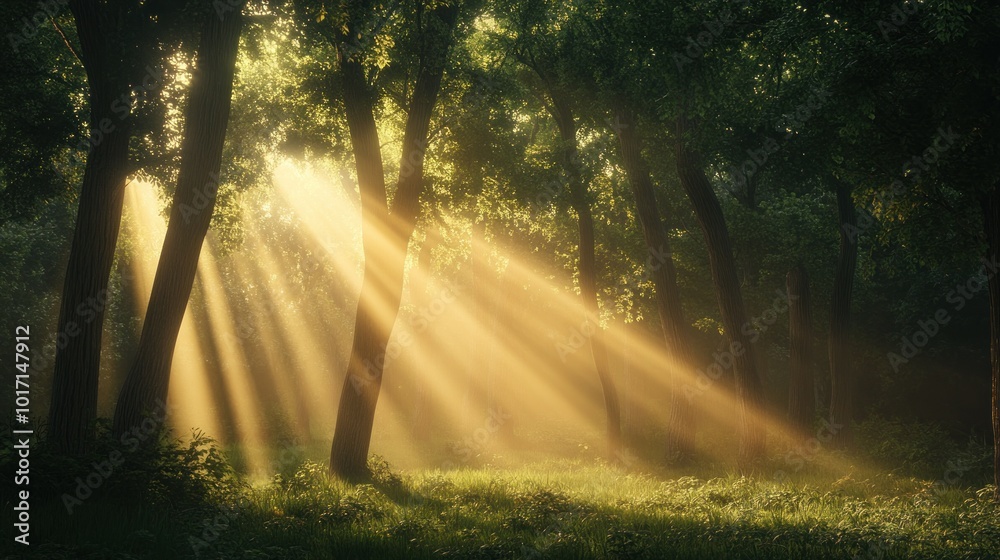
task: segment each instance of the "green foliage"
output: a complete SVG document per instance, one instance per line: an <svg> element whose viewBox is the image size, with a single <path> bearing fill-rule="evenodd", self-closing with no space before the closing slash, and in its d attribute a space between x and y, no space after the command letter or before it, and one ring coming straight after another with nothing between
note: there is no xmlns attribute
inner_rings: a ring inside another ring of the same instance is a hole
<svg viewBox="0 0 1000 560"><path fill-rule="evenodd" d="M992 449L983 442L971 439L963 446L956 442L953 437L937 424L884 418L874 414L858 426L857 434L859 451L885 469L905 475L947 478L949 485L960 484L965 487L978 484L988 479L992 468Z"/></svg>
<svg viewBox="0 0 1000 560"><path fill-rule="evenodd" d="M659 558L838 559L851 557L941 559L987 558L997 552L997 507L991 500L992 486L976 492L955 487L946 494L935 491L932 481L879 474L860 480L822 476L778 482L737 477L707 478L688 476L667 479L595 466L563 463L535 464L511 471L469 470L396 473L383 460L372 461L375 484L348 485L328 477L326 466L307 462L291 477L262 486L233 488L210 508L182 509L160 502L145 507L142 515L124 513L112 502L93 503L89 514L101 521L83 544L65 540L69 534L66 524L53 529L51 543L37 549L37 558L234 558L305 559L329 557L330 549L350 558ZM406 489L405 495L379 488L384 481L398 481ZM162 473L146 472L155 478L172 477L168 461ZM165 511L170 511L170 523L163 523ZM37 515L59 515L43 509Z"/></svg>
<svg viewBox="0 0 1000 560"><path fill-rule="evenodd" d="M85 516L90 508L113 507L118 504L145 504L150 507L180 510L210 507L241 491L243 485L212 439L197 431L186 442L176 438L166 429L157 438L144 441L111 437L109 421L98 422L96 438L86 455L69 457L53 452L44 436L31 442L31 493L34 499L72 505L68 507L76 514ZM14 472L18 457L13 447L15 437L8 424L0 434L0 466ZM7 479L5 488L14 496L14 487Z"/></svg>

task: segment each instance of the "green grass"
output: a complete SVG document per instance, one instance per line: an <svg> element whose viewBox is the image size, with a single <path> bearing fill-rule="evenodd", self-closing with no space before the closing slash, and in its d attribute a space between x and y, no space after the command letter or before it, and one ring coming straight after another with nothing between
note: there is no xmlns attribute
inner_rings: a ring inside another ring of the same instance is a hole
<svg viewBox="0 0 1000 560"><path fill-rule="evenodd" d="M8 558L206 558L210 559L413 558L567 558L787 559L1000 558L1000 508L990 502L990 488L934 487L934 481L886 474L833 478L809 467L780 483L768 477L675 478L627 471L593 462L563 460L533 464L511 469L475 468L446 471L428 470L399 474L376 461L373 483L353 486L327 479L323 465L306 462L293 474L265 483L238 485L198 507L172 507L168 501L154 505L94 499L68 519L58 502L33 504L32 556L15 555Z"/></svg>

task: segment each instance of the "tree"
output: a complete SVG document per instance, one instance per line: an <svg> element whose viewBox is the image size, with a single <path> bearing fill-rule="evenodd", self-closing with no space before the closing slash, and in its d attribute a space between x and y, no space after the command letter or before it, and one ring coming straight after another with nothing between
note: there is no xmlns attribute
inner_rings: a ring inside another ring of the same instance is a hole
<svg viewBox="0 0 1000 560"><path fill-rule="evenodd" d="M992 423L994 439L994 501L1000 502L1000 279L997 274L991 274L988 280L988 285L990 312L990 363L992 392L991 396L992 408ZM981 201L987 245L986 262L997 263L1000 258L1000 184L995 184L991 190L981 196Z"/></svg>
<svg viewBox="0 0 1000 560"><path fill-rule="evenodd" d="M96 416L101 344L110 273L120 225L125 184L129 171L129 142L134 130L132 94L143 95L162 78L152 74L163 71L155 69L158 27L151 24L159 17L167 19L174 7L166 8L161 2L109 12L97 0L72 0L70 7L75 18L81 58L87 73L90 104L88 154L83 180L60 308L49 420L49 436L60 451L77 454L84 452Z"/></svg>
<svg viewBox="0 0 1000 560"><path fill-rule="evenodd" d="M558 160L566 180L570 204L576 214L579 234L577 271L591 353L601 386L605 404L607 451L612 460L620 459L622 443L620 404L616 385L611 373L605 336L601 327L597 285L596 245L593 214L577 138L578 128L566 66L573 64L571 43L563 36L552 36L537 33L537 28L546 28L553 22L563 17L566 6L557 7L548 3L529 4L520 7L515 26L514 51L518 61L534 73L546 109L556 123L559 133Z"/></svg>
<svg viewBox="0 0 1000 560"><path fill-rule="evenodd" d="M676 154L677 173L698 218L708 249L713 281L732 360L739 404L739 465L742 471L750 470L753 462L763 456L766 435L763 423L759 417L763 410L763 387L755 356L756 352L747 332L748 322L733 255L732 246L722 210L717 197L701 165L698 155L688 146L690 126L682 115L677 121Z"/></svg>
<svg viewBox="0 0 1000 560"><path fill-rule="evenodd" d="M174 349L193 285L202 246L210 224L220 183L219 173L230 111L240 37L243 24L243 1L230 4L217 4L218 10L207 11L198 49L198 55L185 114L185 131L181 149L181 163L171 207L170 217L134 362L121 389L115 411L113 429L119 436L141 425L149 413L162 407L166 400Z"/></svg>
<svg viewBox="0 0 1000 560"><path fill-rule="evenodd" d="M459 3L440 4L425 13L422 1L417 7L417 21L426 20L419 30L418 64L416 80L409 103L402 145L400 171L391 207L387 199L385 175L375 114L375 93L370 87L365 67L353 41L362 34L362 24L373 7L366 5L348 7L346 28L336 30L333 39L338 50L339 73L361 196L363 245L365 258L364 278L359 299L351 355L340 400L331 452L330 467L333 473L346 479L356 480L367 476L367 456L385 359L385 349L401 301L406 251L420 208L419 199L423 184L423 169L430 122L441 84L459 13Z"/></svg>
<svg viewBox="0 0 1000 560"><path fill-rule="evenodd" d="M791 425L803 435L808 433L812 427L815 413L815 385L812 361L812 344L811 301L808 275L804 265L799 264L787 273L786 281L787 295L789 302L789 367L790 373L788 415Z"/></svg>
<svg viewBox="0 0 1000 560"><path fill-rule="evenodd" d="M624 100L620 99L614 105L614 128L618 140L621 159L633 191L637 215L648 252L656 260L651 260L650 273L655 287L657 308L666 350L671 360L670 369L667 373L670 393L670 419L667 431L666 450L682 459L692 456L695 433L694 420L688 396L681 389L684 372L689 371L693 363L691 352L689 328L684 316L670 241L658 208L651 176L642 152L642 145L633 113Z"/></svg>
<svg viewBox="0 0 1000 560"><path fill-rule="evenodd" d="M616 385L610 371L607 348L599 317L599 306L597 294L594 222L588 198L587 186L583 178L576 136L576 122L566 93L554 86L549 91L551 102L550 109L559 129L561 145L561 163L569 183L571 204L578 217L579 233L579 259L578 266L580 291L590 331L590 345L595 367L602 387L605 402L608 455L616 461L621 452L621 414Z"/></svg>
<svg viewBox="0 0 1000 560"><path fill-rule="evenodd" d="M850 424L853 420L855 395L857 383L850 362L850 312L855 273L857 262L857 220L850 188L841 182L837 187L837 198L838 220L840 235L840 249L835 276L831 305L829 344L829 353L832 388L831 392L830 421L837 429L833 440L842 445L850 444L851 438Z"/></svg>

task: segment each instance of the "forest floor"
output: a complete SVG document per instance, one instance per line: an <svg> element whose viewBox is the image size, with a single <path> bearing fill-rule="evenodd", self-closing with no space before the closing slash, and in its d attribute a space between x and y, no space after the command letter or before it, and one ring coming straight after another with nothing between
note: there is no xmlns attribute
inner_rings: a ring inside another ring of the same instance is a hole
<svg viewBox="0 0 1000 560"><path fill-rule="evenodd" d="M668 478L590 462L559 460L501 469L487 467L397 473L382 462L374 461L371 484L351 485L329 480L322 465L310 461L266 483L248 484L240 480L208 501L191 507L172 497L168 485L161 499L93 498L78 505L70 521L62 503L55 499L32 506L31 554L4 542L5 558L166 558L233 559L469 558L484 559L546 558L807 559L1000 559L1000 509L990 501L991 486L965 486L947 476L938 481L877 472L833 477L806 469L781 477ZM11 508L4 497L4 523Z"/></svg>

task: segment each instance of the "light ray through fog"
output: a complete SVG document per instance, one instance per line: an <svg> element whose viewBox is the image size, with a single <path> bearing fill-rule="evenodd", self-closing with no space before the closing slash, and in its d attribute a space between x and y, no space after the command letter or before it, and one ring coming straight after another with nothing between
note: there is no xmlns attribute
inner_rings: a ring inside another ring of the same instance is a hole
<svg viewBox="0 0 1000 560"><path fill-rule="evenodd" d="M185 433L189 427L196 427L214 435L220 434L221 427L213 399L200 338L191 322L189 314L185 314L178 334L177 349L172 362L170 385L168 395L168 407L175 426L183 426L180 432ZM126 188L125 211L130 218L130 236L134 241L129 247L131 251L128 261L131 267L130 273L135 280L132 285L134 298L142 321L148 304L160 250L166 231L166 222L160 213L154 185L144 182L134 181Z"/></svg>
<svg viewBox="0 0 1000 560"><path fill-rule="evenodd" d="M206 323L204 331L211 335L215 351L216 372L226 392L230 397L234 438L244 444L245 449L254 450L262 449L268 442L259 409L269 399L255 390L250 370L244 356L241 339L235 328L235 324L212 251L204 251L200 258L198 267L199 283L203 289L202 295L206 309ZM249 452L244 455L248 466L255 473L263 470L265 462L264 456L259 452Z"/></svg>
<svg viewBox="0 0 1000 560"><path fill-rule="evenodd" d="M269 448L277 440L326 444L331 436L350 343L363 263L358 202L340 181L285 163L276 171L273 190L244 200L242 244L224 251L211 235L201 254L197 286L181 328L172 368L169 401L178 433L197 427L238 449L248 470L266 475ZM605 420L600 386L593 367L580 297L538 273L534 263L520 260L485 243L474 246L467 241L465 249L490 262L473 282L468 266L453 267L443 275L415 266L416 257L409 259L405 296L399 313L383 305L377 313L392 331L371 450L404 464L464 464L469 458L447 451L446 441L470 441L501 407L517 431L516 438L492 436L476 450L479 455L514 453L533 438L560 437L566 440L562 448L544 448L546 454L599 452ZM660 431L666 429L671 378L688 387L698 387L699 371L671 372L656 332L634 337L612 321L604 333L615 365L626 359L619 349L628 348L630 388L617 373L623 408ZM133 242L129 247L136 301L145 310L165 226L153 185L135 182L127 191L126 205ZM734 440L737 400L725 376L690 394L700 432L720 432ZM799 437L779 420L761 415L760 419L782 445L793 445ZM431 445L413 440L417 411L430 421ZM452 242L472 229L458 217L444 217ZM700 444L699 453L717 458L732 457L733 448ZM376 244L384 244L387 236L372 231Z"/></svg>

